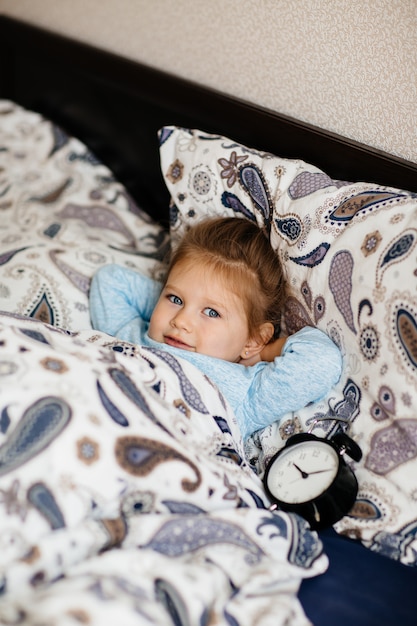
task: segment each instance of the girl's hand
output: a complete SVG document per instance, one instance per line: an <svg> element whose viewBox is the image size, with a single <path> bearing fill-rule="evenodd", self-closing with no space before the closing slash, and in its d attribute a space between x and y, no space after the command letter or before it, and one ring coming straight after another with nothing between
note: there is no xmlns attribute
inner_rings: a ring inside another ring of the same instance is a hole
<svg viewBox="0 0 417 626"><path fill-rule="evenodd" d="M239 364L244 365L242 366L248 367L252 366L261 361L262 359L259 353L258 353L248 358L242 358L239 360Z"/></svg>
<svg viewBox="0 0 417 626"><path fill-rule="evenodd" d="M284 336L286 337L281 337L272 342L269 343L264 346L260 354L260 360L270 362L274 361L274 358L281 355L283 347L288 337Z"/></svg>

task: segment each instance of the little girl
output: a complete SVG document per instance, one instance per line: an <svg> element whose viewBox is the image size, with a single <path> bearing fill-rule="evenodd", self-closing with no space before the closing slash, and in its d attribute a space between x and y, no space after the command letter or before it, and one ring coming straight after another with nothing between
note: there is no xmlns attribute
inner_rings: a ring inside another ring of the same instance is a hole
<svg viewBox="0 0 417 626"><path fill-rule="evenodd" d="M280 315L285 299L286 289L281 264L263 231L249 220L236 218L217 218L200 222L189 230L173 253L164 285L134 271L115 265L103 266L93 277L90 294L91 319L93 327L126 341L165 350L190 361L211 378L232 406L244 438L278 420L288 412L300 409L310 402L324 397L341 376L342 360L339 350L326 334L316 328L306 327L289 337L279 337Z"/></svg>

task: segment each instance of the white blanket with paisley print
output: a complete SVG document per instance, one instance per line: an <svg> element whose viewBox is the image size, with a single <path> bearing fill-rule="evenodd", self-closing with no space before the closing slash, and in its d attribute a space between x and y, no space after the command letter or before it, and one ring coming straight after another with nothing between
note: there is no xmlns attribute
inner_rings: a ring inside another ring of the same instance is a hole
<svg viewBox="0 0 417 626"><path fill-rule="evenodd" d="M327 568L327 559L317 538L298 517L269 511L260 481L244 461L242 445L232 412L207 378L187 362L168 363L160 355L90 330L71 334L32 319L5 314L0 317L0 623L58 626L83 623L92 626L120 623L124 626L181 624L280 625L302 626L309 623L296 596L302 578L318 575Z"/></svg>

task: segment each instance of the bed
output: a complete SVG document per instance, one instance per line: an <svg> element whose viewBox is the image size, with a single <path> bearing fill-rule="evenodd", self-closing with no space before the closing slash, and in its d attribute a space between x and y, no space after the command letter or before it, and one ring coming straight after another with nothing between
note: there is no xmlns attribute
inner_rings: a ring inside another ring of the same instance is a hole
<svg viewBox="0 0 417 626"><path fill-rule="evenodd" d="M0 91L0 623L26 626L116 623L130 624L327 625L415 625L417 572L417 351L416 249L417 237L417 165L280 115L5 16L0 20ZM231 410L209 380L189 364L92 330L88 310L90 276L102 265L115 262L156 277L162 276L168 249L192 222L218 213L252 220L269 228L271 244L284 262L291 291L283 313L283 329L289 332L314 324L329 334L344 353L343 378L328 397L267 428L243 445ZM261 482L266 463L291 435L311 428L322 437L331 436L335 418L342 419L363 452L361 461L351 462L360 486L353 509L332 527L315 532L297 515L271 510Z"/></svg>

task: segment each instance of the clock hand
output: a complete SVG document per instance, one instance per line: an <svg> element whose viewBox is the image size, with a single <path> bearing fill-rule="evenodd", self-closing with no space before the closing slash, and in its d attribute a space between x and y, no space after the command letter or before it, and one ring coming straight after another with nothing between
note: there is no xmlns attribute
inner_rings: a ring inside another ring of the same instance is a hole
<svg viewBox="0 0 417 626"><path fill-rule="evenodd" d="M310 475L328 472L329 471L331 471L331 468L330 468L319 470L312 471L308 473L301 469L298 465L293 462L294 467L299 471L303 479L307 479Z"/></svg>
<svg viewBox="0 0 417 626"><path fill-rule="evenodd" d="M303 470L296 464L293 462L294 467L299 471L303 479L304 479L308 478L309 474Z"/></svg>

